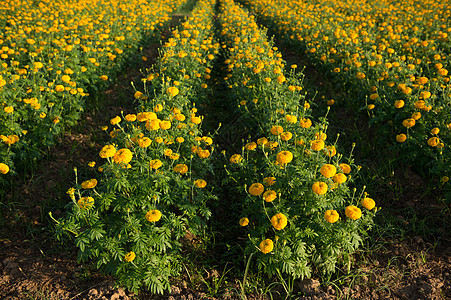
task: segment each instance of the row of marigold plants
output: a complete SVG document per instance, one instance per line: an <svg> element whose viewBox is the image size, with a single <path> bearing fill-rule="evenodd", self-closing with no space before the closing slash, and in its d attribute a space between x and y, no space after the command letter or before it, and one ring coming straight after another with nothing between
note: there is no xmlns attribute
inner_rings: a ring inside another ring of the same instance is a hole
<svg viewBox="0 0 451 300"><path fill-rule="evenodd" d="M240 153L235 153L229 157L227 184L233 185L236 191L236 197L242 204L242 210L237 218L237 223L249 238L244 251L249 259L255 259L257 269L271 277L277 276L289 292L290 284L294 279L308 277L314 274L331 274L344 265L350 266L351 257L361 244L377 210L375 202L362 187L354 187L354 180L360 168L354 162L352 154L341 154L338 139L331 142L327 135L327 120L323 118L314 121L309 96L304 91L301 73L296 73L297 65L287 66L280 53L264 30L259 28L253 15L232 0L221 1L219 20L220 32L226 59L225 79L229 89L228 96L246 121L253 130L250 139L243 145Z"/></svg>
<svg viewBox="0 0 451 300"><path fill-rule="evenodd" d="M112 138L100 151L100 163L95 159L89 164L93 168L92 177L74 185L67 191L72 201L68 204L68 213L64 218L55 220L57 233L60 238L68 234L75 237L75 243L79 249L78 256L80 261L94 260L99 268L117 277L119 284L137 292L144 288L155 294L170 290L170 278L179 275L183 266L182 248L188 236L202 236L206 234L208 220L211 214L209 202L217 198L212 192L214 187L208 182L212 174L212 157L214 146L212 136L204 135L201 129L203 117L199 115L195 104L205 98L209 89L209 76L219 45L213 38L214 0L200 0L196 4L188 19L172 32L167 42L162 45L161 52L153 68L147 71L141 83L135 83L136 113L123 114L110 119L110 126L104 128Z"/></svg>
<svg viewBox="0 0 451 300"><path fill-rule="evenodd" d="M142 1L131 0L124 3L115 0L101 1L48 1L28 2L7 0L2 3L0 19L1 32L0 37L0 182L7 184L17 171L26 169L52 145L65 127L73 126L79 119L87 101L88 91L96 95L115 77L132 53L136 53L144 37L155 35L162 26L169 21L171 13L186 1L162 1L158 0Z"/></svg>
<svg viewBox="0 0 451 300"><path fill-rule="evenodd" d="M377 134L381 137L379 146L390 147L397 155L399 162L411 164L422 170L427 170L439 188L445 187L449 200L451 196L448 182L451 171L451 89L449 71L450 39L450 3L430 0L423 6L417 6L415 1L352 1L344 0L332 2L315 1L247 0L243 2L259 16L259 20L298 49L303 49L305 54L315 63L320 66L348 91L345 105L350 104L352 108L368 114L370 125L378 129ZM328 105L333 105L334 100L328 99Z"/></svg>

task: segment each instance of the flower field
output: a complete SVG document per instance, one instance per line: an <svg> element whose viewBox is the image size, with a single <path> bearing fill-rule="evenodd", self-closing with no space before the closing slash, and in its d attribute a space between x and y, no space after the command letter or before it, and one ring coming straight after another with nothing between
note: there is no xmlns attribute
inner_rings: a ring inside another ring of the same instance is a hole
<svg viewBox="0 0 451 300"><path fill-rule="evenodd" d="M417 1L355 1L209 0L44 1L4 1L0 6L0 102L0 205L1 241L2 297L33 298L100 298L97 287L88 283L95 276L108 276L121 291L118 297L167 298L178 290L192 291L197 299L298 298L306 296L337 298L390 298L392 288L397 298L422 297L445 298L451 291L439 282L446 281L449 266L441 267L449 245L450 198L451 88L449 81L450 5L430 0L430 8L422 8ZM33 285L29 270L13 261L21 259L7 248L16 231L48 260L55 248L86 270L72 275L74 287L60 292L54 290L68 281L29 288L16 284L22 276ZM373 159L355 151L364 140L348 140L348 131L359 130L362 136L368 133L366 128L346 128L343 136L339 131L340 121L330 117L330 110L354 115L368 123L378 146L397 158L394 165L380 157L381 169L368 168L364 162ZM413 263L403 269L431 270L427 288L407 292L393 282L410 284L414 271L387 279L372 260L385 261L394 247L408 248L386 262L386 269L402 270L395 259ZM286 62L285 53L289 50L310 63L337 86L337 99L321 102L309 91L322 89L309 81L303 65ZM79 142L74 132L82 131L90 123L89 143ZM414 175L410 178L395 177L386 165ZM57 166L56 159L61 151L71 161L72 165ZM410 210L400 209L402 202L417 201ZM405 180L407 189L386 188ZM414 185L423 195L414 197L409 187ZM58 170L58 176L45 175L53 168ZM386 181L374 182L373 177L387 177ZM28 192L35 181L37 192ZM37 207L41 216L32 220ZM346 99L339 98L344 88ZM424 215L433 211L434 218Z"/></svg>

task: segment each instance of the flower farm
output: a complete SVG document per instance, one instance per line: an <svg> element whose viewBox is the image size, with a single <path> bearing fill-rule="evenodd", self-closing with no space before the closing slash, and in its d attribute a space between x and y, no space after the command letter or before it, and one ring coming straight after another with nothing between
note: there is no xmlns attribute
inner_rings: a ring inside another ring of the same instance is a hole
<svg viewBox="0 0 451 300"><path fill-rule="evenodd" d="M0 5L0 242L0 296L12 299L168 299L335 299L444 299L451 297L450 280L451 147L451 4L445 1L305 0L96 0L20 1L4 0ZM106 281L112 282L109 293L99 287ZM57 260L68 264L59 269Z"/></svg>

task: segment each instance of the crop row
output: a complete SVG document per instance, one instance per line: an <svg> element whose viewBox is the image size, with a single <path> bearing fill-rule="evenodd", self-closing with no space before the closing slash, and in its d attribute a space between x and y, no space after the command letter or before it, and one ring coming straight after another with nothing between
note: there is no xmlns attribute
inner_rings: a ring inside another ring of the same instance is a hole
<svg viewBox="0 0 451 300"><path fill-rule="evenodd" d="M95 94L100 91L103 83L115 76L133 52L136 52L143 38L155 34L156 30L170 19L170 14L184 1L129 1L125 4L115 0L101 1L44 1L34 2L2 0L1 8L0 25L2 29L0 39L0 172L9 176L16 173L16 165L20 163L23 170L48 147L53 144L57 135L61 133L63 125L72 126L80 118L88 91ZM6 180L3 175L0 180Z"/></svg>
<svg viewBox="0 0 451 300"><path fill-rule="evenodd" d="M449 73L450 63L450 8L448 2L428 1L419 5L417 1L350 1L344 0L331 2L315 1L249 0L245 2L258 16L263 23L295 46L301 48L315 62L320 65L346 89L348 97L344 100L355 109L366 111L370 117L369 124L375 125L381 138L379 146L388 146L397 153L399 160L413 164L433 175L440 184L447 182L451 173L451 89Z"/></svg>

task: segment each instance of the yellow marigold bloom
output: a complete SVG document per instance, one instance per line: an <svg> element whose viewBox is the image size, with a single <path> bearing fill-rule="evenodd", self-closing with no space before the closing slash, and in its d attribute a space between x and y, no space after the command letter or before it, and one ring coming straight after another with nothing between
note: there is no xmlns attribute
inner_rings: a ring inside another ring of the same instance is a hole
<svg viewBox="0 0 451 300"><path fill-rule="evenodd" d="M157 112L161 112L163 110L163 106L160 104L158 104L154 107L154 111Z"/></svg>
<svg viewBox="0 0 451 300"><path fill-rule="evenodd" d="M414 112L411 117L412 119L417 120L421 118L421 113L419 112Z"/></svg>
<svg viewBox="0 0 451 300"><path fill-rule="evenodd" d="M162 160L156 159L152 160L149 163L149 164L151 168L156 170L156 169L160 168L163 165L161 161Z"/></svg>
<svg viewBox="0 0 451 300"><path fill-rule="evenodd" d="M140 122L145 122L153 119L157 119L157 115L153 112L139 112L137 116L137 120Z"/></svg>
<svg viewBox="0 0 451 300"><path fill-rule="evenodd" d="M299 123L302 128L310 128L312 124L311 120L309 119L303 119L299 120Z"/></svg>
<svg viewBox="0 0 451 300"><path fill-rule="evenodd" d="M81 187L84 189L89 189L94 188L97 184L97 180L95 179L89 179L91 180L87 180L81 183Z"/></svg>
<svg viewBox="0 0 451 300"><path fill-rule="evenodd" d="M405 104L406 103L402 100L396 100L394 104L395 108L402 108Z"/></svg>
<svg viewBox="0 0 451 300"><path fill-rule="evenodd" d="M348 206L347 208L346 206L345 212L346 216L351 219L356 220L360 218L362 214L360 208L359 208L355 206Z"/></svg>
<svg viewBox="0 0 451 300"><path fill-rule="evenodd" d="M249 143L248 143L245 145L245 149L251 151L256 149L257 145L255 142L251 142Z"/></svg>
<svg viewBox="0 0 451 300"><path fill-rule="evenodd" d="M65 90L64 86L62 85L56 85L55 88L56 93L57 92L61 92Z"/></svg>
<svg viewBox="0 0 451 300"><path fill-rule="evenodd" d="M205 180L202 179L198 179L194 181L194 185L199 188L202 188L206 187L207 183Z"/></svg>
<svg viewBox="0 0 451 300"><path fill-rule="evenodd" d="M4 108L4 111L7 113L11 113L15 110L14 109L12 106L8 106Z"/></svg>
<svg viewBox="0 0 451 300"><path fill-rule="evenodd" d="M323 153L330 157L331 157L335 156L337 152L335 146L331 145L330 146L326 146L324 150L323 149Z"/></svg>
<svg viewBox="0 0 451 300"><path fill-rule="evenodd" d="M92 168L95 166L96 162L94 161L92 161L88 163L88 166Z"/></svg>
<svg viewBox="0 0 451 300"><path fill-rule="evenodd" d="M414 126L416 122L415 123L415 119L411 118L407 118L409 119L405 119L402 123L403 126L407 128L410 128Z"/></svg>
<svg viewBox="0 0 451 300"><path fill-rule="evenodd" d="M134 122L137 118L138 117L134 114L128 114L125 116L125 120L129 122Z"/></svg>
<svg viewBox="0 0 451 300"><path fill-rule="evenodd" d="M244 227L248 225L249 223L249 219L246 217L244 217L240 219L239 222L240 226Z"/></svg>
<svg viewBox="0 0 451 300"><path fill-rule="evenodd" d="M176 172L181 173L179 174L184 175L188 170L188 166L184 164L178 164L172 169Z"/></svg>
<svg viewBox="0 0 451 300"><path fill-rule="evenodd" d="M276 192L272 190L268 190L263 193L263 199L267 202L271 202L277 198L277 196Z"/></svg>
<svg viewBox="0 0 451 300"><path fill-rule="evenodd" d="M293 159L293 154L289 151L282 151L278 153L276 157L277 162L281 164L286 164L290 163Z"/></svg>
<svg viewBox="0 0 451 300"><path fill-rule="evenodd" d="M364 197L361 201L361 205L366 208L366 209L371 210L375 207L375 202L372 198L366 197Z"/></svg>
<svg viewBox="0 0 451 300"><path fill-rule="evenodd" d="M347 178L345 174L341 173L338 173L333 176L333 181L337 183L341 184L345 182L346 182Z"/></svg>
<svg viewBox="0 0 451 300"><path fill-rule="evenodd" d="M295 124L297 122L297 118L296 116L287 114L286 116L285 114L285 118L287 122Z"/></svg>
<svg viewBox="0 0 451 300"><path fill-rule="evenodd" d="M118 116L115 117L110 120L110 123L111 125L115 125L121 122L121 118Z"/></svg>
<svg viewBox="0 0 451 300"><path fill-rule="evenodd" d="M160 129L160 120L158 119L150 119L152 120L148 120L145 125L146 129L148 129L150 131L156 130Z"/></svg>
<svg viewBox="0 0 451 300"><path fill-rule="evenodd" d="M186 140L182 137L177 137L176 140L176 142L181 144L182 143Z"/></svg>
<svg viewBox="0 0 451 300"><path fill-rule="evenodd" d="M278 135L282 133L283 131L283 127L278 125L274 125L271 129L272 130L270 130L273 135Z"/></svg>
<svg viewBox="0 0 451 300"><path fill-rule="evenodd" d="M322 140L316 140L311 142L311 149L315 151L319 151L323 149L324 149L325 145L324 141Z"/></svg>
<svg viewBox="0 0 451 300"><path fill-rule="evenodd" d="M449 177L448 176L444 176L441 178L441 182L445 183L449 181Z"/></svg>
<svg viewBox="0 0 451 300"><path fill-rule="evenodd" d="M436 137L432 137L430 138L429 138L427 142L429 146L434 147L436 147L440 142L440 140Z"/></svg>
<svg viewBox="0 0 451 300"><path fill-rule="evenodd" d="M130 262L134 260L136 258L136 254L132 251L130 252L129 252L125 255L124 259L126 262Z"/></svg>
<svg viewBox="0 0 451 300"><path fill-rule="evenodd" d="M324 177L328 178L333 177L336 173L336 167L334 165L328 164L326 164L321 167L320 172Z"/></svg>
<svg viewBox="0 0 451 300"><path fill-rule="evenodd" d="M292 133L290 132L283 132L282 134L281 132L281 136L280 134L282 140L285 141L287 141L291 139L292 137Z"/></svg>
<svg viewBox="0 0 451 300"><path fill-rule="evenodd" d="M274 246L273 241L270 239L266 239L262 241L259 246L261 252L265 254L269 253L273 250Z"/></svg>
<svg viewBox="0 0 451 300"><path fill-rule="evenodd" d="M150 146L152 141L151 139L147 137L143 137L143 138L138 139L138 144L141 148L145 148Z"/></svg>
<svg viewBox="0 0 451 300"><path fill-rule="evenodd" d="M278 213L271 218L271 223L276 230L281 230L286 227L287 223L287 217L283 214L282 213Z"/></svg>
<svg viewBox="0 0 451 300"><path fill-rule="evenodd" d="M365 74L361 72L357 72L356 77L359 79L363 79L367 76Z"/></svg>
<svg viewBox="0 0 451 300"><path fill-rule="evenodd" d="M113 145L105 145L101 150L99 154L100 157L103 158L113 157L115 154L117 150L116 149Z"/></svg>
<svg viewBox="0 0 451 300"><path fill-rule="evenodd" d="M81 197L77 202L79 208L83 210L88 210L92 208L94 204L94 199L91 197Z"/></svg>
<svg viewBox="0 0 451 300"><path fill-rule="evenodd" d="M262 194L264 190L264 186L260 183L253 183L249 188L249 193L254 196L258 196Z"/></svg>
<svg viewBox="0 0 451 300"><path fill-rule="evenodd" d="M239 154L236 154L232 155L230 159L230 163L238 163L242 160L242 156Z"/></svg>
<svg viewBox="0 0 451 300"><path fill-rule="evenodd" d="M179 89L176 87L170 87L167 89L167 93L172 97L173 97L179 94Z"/></svg>
<svg viewBox="0 0 451 300"><path fill-rule="evenodd" d="M339 166L341 169L345 174L349 174L351 172L351 168L348 164L344 163L341 163Z"/></svg>
<svg viewBox="0 0 451 300"><path fill-rule="evenodd" d="M276 178L274 177L265 177L263 180L263 184L267 186L271 186L275 184L276 180Z"/></svg>
<svg viewBox="0 0 451 300"><path fill-rule="evenodd" d="M10 170L9 166L3 163L0 163L0 173L3 174L7 174Z"/></svg>
<svg viewBox="0 0 451 300"><path fill-rule="evenodd" d="M265 137L261 137L263 138L259 138L257 141L257 144L260 145L266 145L268 143L268 139Z"/></svg>
<svg viewBox="0 0 451 300"><path fill-rule="evenodd" d="M406 141L407 137L405 134L398 134L400 135L396 135L396 140L400 143L402 143Z"/></svg>
<svg viewBox="0 0 451 300"><path fill-rule="evenodd" d="M117 164L121 163L126 164L127 164L132 160L133 156L133 153L128 149L124 148L119 150L114 154L113 159L113 161Z"/></svg>
<svg viewBox="0 0 451 300"><path fill-rule="evenodd" d="M326 193L328 189L328 187L326 183L322 182L315 182L312 187L313 192L318 195L322 195Z"/></svg>
<svg viewBox="0 0 451 300"><path fill-rule="evenodd" d="M197 153L200 158L208 158L210 155L210 151L208 149L202 150L203 149L199 149Z"/></svg>
<svg viewBox="0 0 451 300"><path fill-rule="evenodd" d="M140 99L142 97L143 93L139 91L136 91L134 94L135 99Z"/></svg>
<svg viewBox="0 0 451 300"><path fill-rule="evenodd" d="M161 121L159 124L160 128L164 130L170 129L171 127L171 122L169 121L163 120L165 121Z"/></svg>
<svg viewBox="0 0 451 300"><path fill-rule="evenodd" d="M202 120L201 119L200 117L197 117L193 115L190 120L192 123L196 124L200 124Z"/></svg>
<svg viewBox="0 0 451 300"><path fill-rule="evenodd" d="M282 75L279 75L277 78L278 83L282 83L286 81L286 77Z"/></svg>
<svg viewBox="0 0 451 300"><path fill-rule="evenodd" d="M431 134L437 135L440 131L440 129L436 127L432 129L431 130Z"/></svg>
<svg viewBox="0 0 451 300"><path fill-rule="evenodd" d="M419 77L417 81L419 85L420 84L423 85L427 83L429 80L427 77Z"/></svg>
<svg viewBox="0 0 451 300"><path fill-rule="evenodd" d="M101 74L100 79L104 81L108 80L108 76L106 75L102 75Z"/></svg>
<svg viewBox="0 0 451 300"><path fill-rule="evenodd" d="M156 222L160 220L162 216L161 212L158 210L151 210L146 213L145 218L150 222Z"/></svg>
<svg viewBox="0 0 451 300"><path fill-rule="evenodd" d="M61 78L62 81L66 83L68 83L72 80L71 79L69 75L63 75Z"/></svg>
<svg viewBox="0 0 451 300"><path fill-rule="evenodd" d="M339 217L339 215L337 211L335 210L327 210L324 215L325 220L330 223L334 223L338 221Z"/></svg>
<svg viewBox="0 0 451 300"><path fill-rule="evenodd" d="M185 115L179 113L175 115L175 119L182 122L186 119Z"/></svg>

